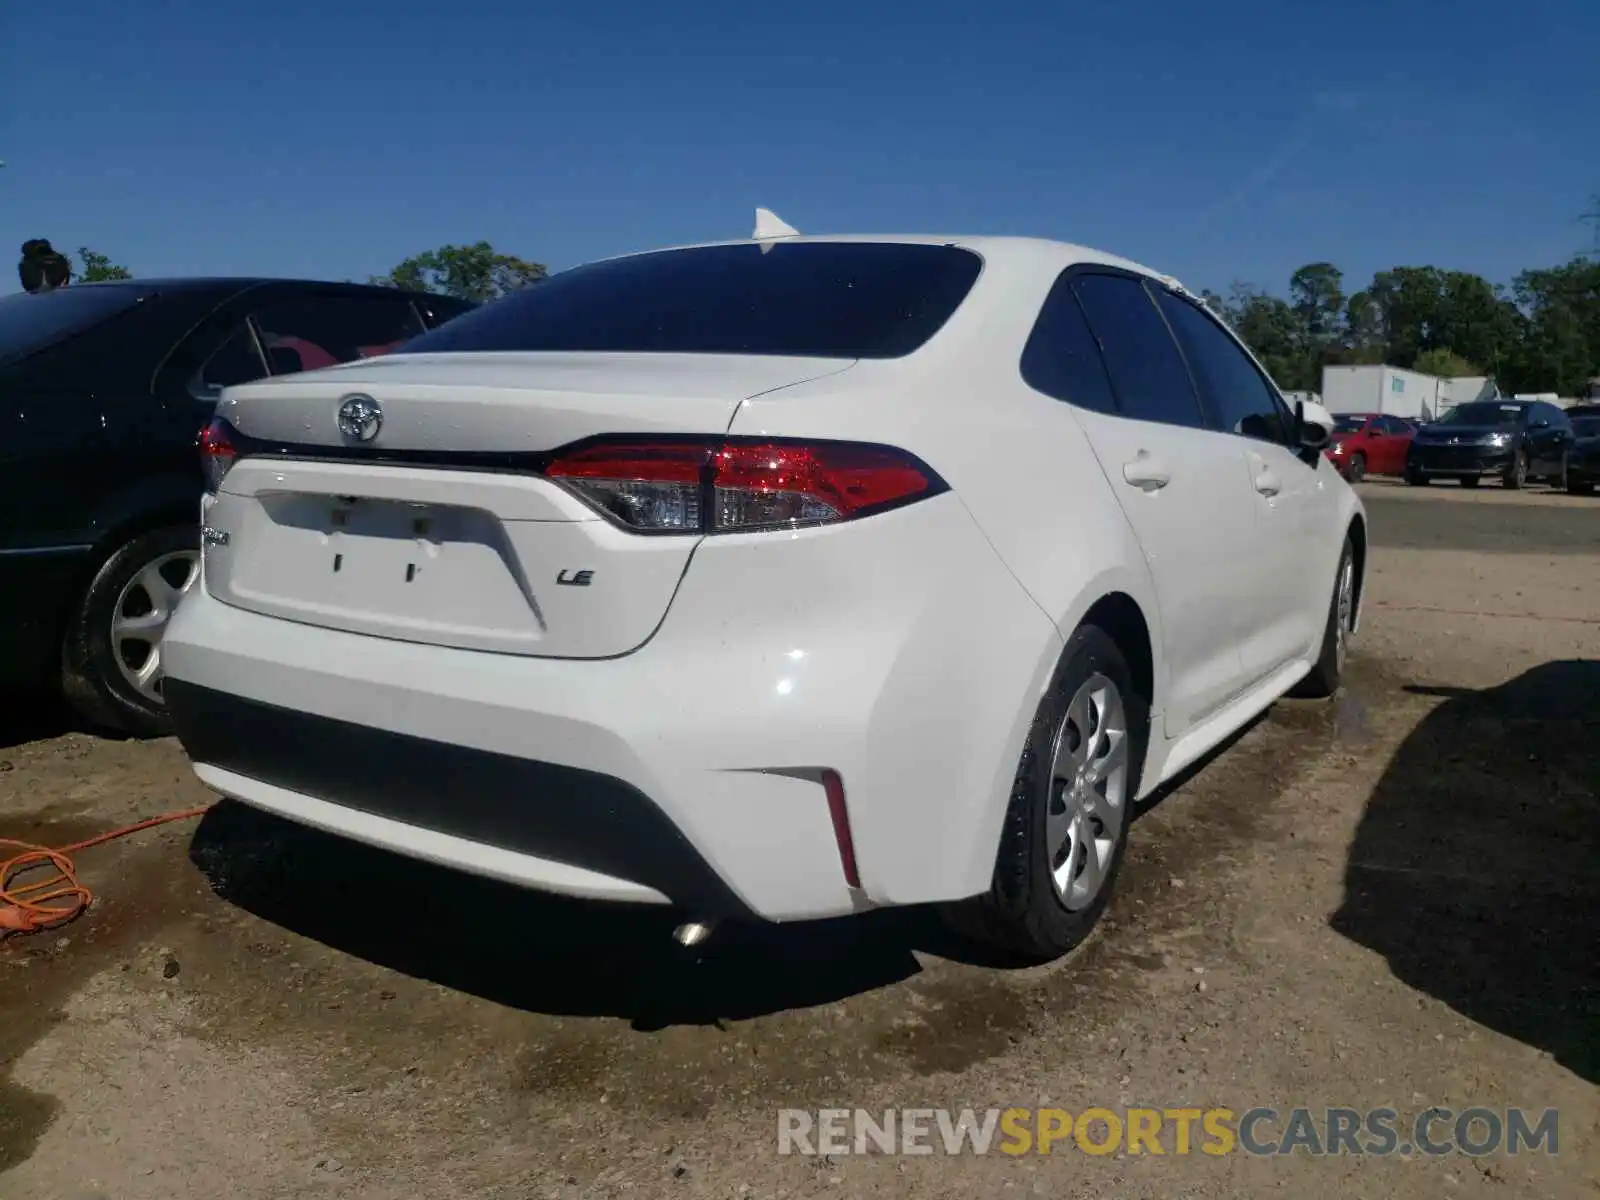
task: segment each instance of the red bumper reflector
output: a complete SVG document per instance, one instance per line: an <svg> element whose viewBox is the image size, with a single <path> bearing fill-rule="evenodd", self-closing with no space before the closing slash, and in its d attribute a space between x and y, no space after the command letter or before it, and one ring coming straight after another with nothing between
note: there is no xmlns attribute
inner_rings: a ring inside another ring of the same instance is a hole
<svg viewBox="0 0 1600 1200"><path fill-rule="evenodd" d="M845 879L848 885L859 889L861 885L859 877L848 816L842 779L836 771L824 770L821 774Z"/></svg>

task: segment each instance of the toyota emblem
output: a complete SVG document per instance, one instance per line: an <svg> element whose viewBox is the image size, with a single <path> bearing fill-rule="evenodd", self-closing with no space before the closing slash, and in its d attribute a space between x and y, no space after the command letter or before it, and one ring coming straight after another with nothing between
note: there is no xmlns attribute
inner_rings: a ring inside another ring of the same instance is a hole
<svg viewBox="0 0 1600 1200"><path fill-rule="evenodd" d="M337 411L337 423L339 430L344 437L353 441L370 442L376 437L382 425L383 415L381 407L375 399L367 395L355 394L343 398Z"/></svg>

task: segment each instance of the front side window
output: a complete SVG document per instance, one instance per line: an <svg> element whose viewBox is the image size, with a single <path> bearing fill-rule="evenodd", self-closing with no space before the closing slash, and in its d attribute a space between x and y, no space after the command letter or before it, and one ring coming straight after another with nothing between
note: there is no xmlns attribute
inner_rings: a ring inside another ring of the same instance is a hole
<svg viewBox="0 0 1600 1200"><path fill-rule="evenodd" d="M1203 429L1205 421L1185 363L1159 311L1140 281L1129 276L1088 274L1076 277L1072 286L1082 305L1083 313L1099 344L1121 415L1132 419Z"/></svg>
<svg viewBox="0 0 1600 1200"><path fill-rule="evenodd" d="M247 327L241 325L211 356L201 368L195 381L196 391L211 393L226 387L253 381L266 375L267 371L255 341Z"/></svg>
<svg viewBox="0 0 1600 1200"><path fill-rule="evenodd" d="M974 253L954 246L898 243L797 241L710 246L648 253L585 265L553 276L465 314L408 344L402 353L524 351L774 355L841 358L893 358L907 355L931 339L960 306L980 273L982 262Z"/></svg>
<svg viewBox="0 0 1600 1200"><path fill-rule="evenodd" d="M1204 399L1219 430L1279 444L1288 443L1288 430L1276 394L1238 344L1211 318L1195 305L1161 288L1157 299L1179 341Z"/></svg>
<svg viewBox="0 0 1600 1200"><path fill-rule="evenodd" d="M254 315L253 320L272 375L292 374L389 353L424 331L413 305L405 299L322 296L275 305Z"/></svg>

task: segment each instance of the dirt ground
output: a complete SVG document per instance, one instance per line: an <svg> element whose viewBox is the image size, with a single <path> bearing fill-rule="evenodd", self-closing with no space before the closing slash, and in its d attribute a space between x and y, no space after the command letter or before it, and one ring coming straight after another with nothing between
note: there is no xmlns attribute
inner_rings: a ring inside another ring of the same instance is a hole
<svg viewBox="0 0 1600 1200"><path fill-rule="evenodd" d="M919 912L763 932L727 929L693 952L670 943L666 916L561 902L364 851L231 806L79 856L98 903L73 927L0 946L0 1198L496 1197L500 1198L908 1196L1205 1197L1594 1197L1600 1180L1600 499L1366 483L1374 540L1367 617L1346 695L1330 705L1284 702L1140 817L1114 907L1096 939L1062 964L1018 973L960 961ZM1032 1106L1228 1106L1560 1109L1560 1153L1486 1157L984 1156L802 1158L777 1154L778 1108ZM112 741L78 731L48 702L0 697L0 835L54 844L207 798L173 742Z"/></svg>

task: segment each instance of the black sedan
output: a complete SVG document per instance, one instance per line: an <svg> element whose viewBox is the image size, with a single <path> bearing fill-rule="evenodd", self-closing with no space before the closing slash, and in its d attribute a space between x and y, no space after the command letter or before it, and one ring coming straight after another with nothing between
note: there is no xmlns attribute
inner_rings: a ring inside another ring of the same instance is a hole
<svg viewBox="0 0 1600 1200"><path fill-rule="evenodd" d="M1438 478L1456 479L1464 486L1477 486L1484 476L1498 477L1506 488L1520 488L1536 476L1563 485L1574 431L1563 409L1543 401L1513 401L1478 401L1456 406L1439 421L1420 427L1410 443L1405 462L1405 480L1412 485L1424 485Z"/></svg>
<svg viewBox="0 0 1600 1200"><path fill-rule="evenodd" d="M94 723L143 735L166 731L159 641L170 615L198 574L198 513L203 484L195 440L224 386L383 353L471 307L464 302L366 285L235 278L107 282L0 297L0 686L58 684L74 707Z"/></svg>
<svg viewBox="0 0 1600 1200"><path fill-rule="evenodd" d="M1575 438L1569 450L1567 474L1567 487L1570 492L1587 494L1592 493L1600 482L1600 406L1586 406L1568 411Z"/></svg>

